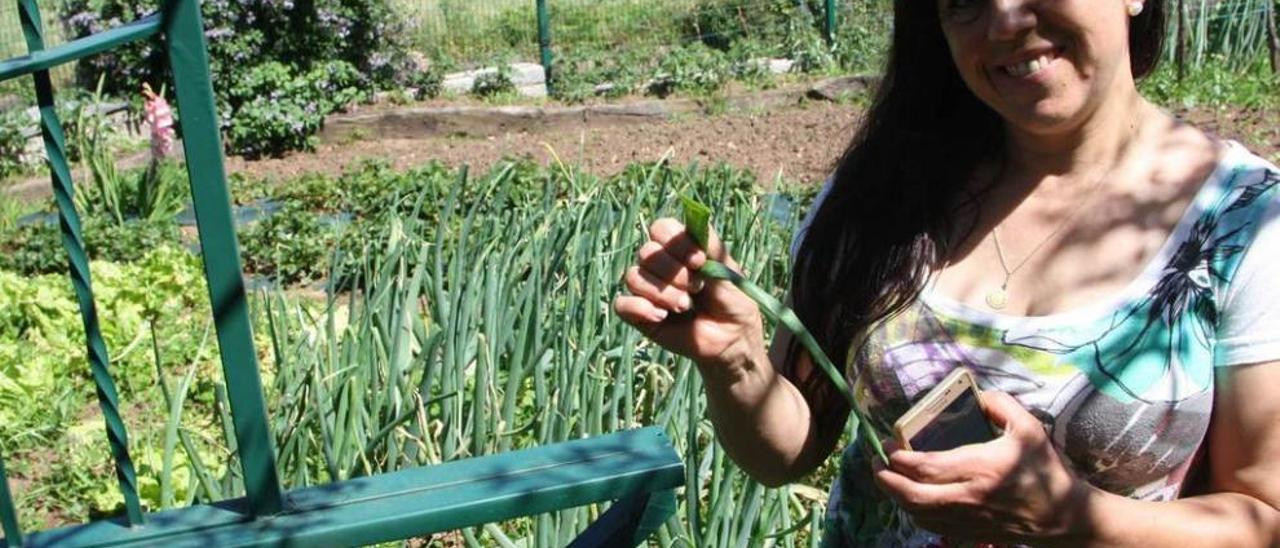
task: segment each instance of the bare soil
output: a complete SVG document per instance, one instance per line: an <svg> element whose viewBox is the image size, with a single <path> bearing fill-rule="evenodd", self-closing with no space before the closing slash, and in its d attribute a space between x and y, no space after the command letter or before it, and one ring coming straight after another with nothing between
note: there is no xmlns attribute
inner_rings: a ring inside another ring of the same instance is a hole
<svg viewBox="0 0 1280 548"><path fill-rule="evenodd" d="M611 125L584 122L575 126L561 123L543 130L526 128L488 133L479 128L442 135L412 137L408 127L394 132L395 137L354 139L321 145L315 152L293 154L283 158L252 161L234 157L228 161L229 171L278 180L306 172L338 173L367 158L382 158L403 169L435 160L454 166L464 164L481 169L508 157L527 157L541 163L553 162L552 149L563 162L581 165L592 172L604 175L616 173L631 162L655 160L670 148L677 163L708 163L725 162L754 171L765 184L780 175L793 181L810 182L823 180L851 137L862 109L861 105L806 100L772 110L738 109L712 115L683 114L667 119L649 119ZM1175 113L1197 127L1224 138L1237 140L1264 157L1280 163L1280 112L1228 108L1180 110Z"/></svg>
<svg viewBox="0 0 1280 548"><path fill-rule="evenodd" d="M723 162L752 170L766 186L779 176L792 181L814 182L823 180L850 139L863 108L858 100L838 102L804 99L803 93L764 100L735 100L712 115L700 109L672 108L673 116L618 117L565 122L563 116L552 123L527 118L514 124L493 121L504 107L493 107L494 116L472 115L450 118L448 131L423 126L422 120L395 116L396 107L381 106L370 111L384 117L364 129L346 129L345 137L329 139L313 152L290 154L282 158L251 160L240 157L227 158L228 172L277 181L308 172L339 174L367 159L383 159L402 169L437 161L453 166L465 164L480 170L506 158L525 157L544 164L558 159L602 175L615 174L631 162L656 160L670 149L677 164ZM1176 110L1175 114L1207 132L1236 141L1271 161L1280 163L1280 112L1225 106ZM31 199L48 195L48 176L40 176L7 190ZM451 107L436 101L426 107ZM402 108L406 112L424 105L416 105Z"/></svg>
<svg viewBox="0 0 1280 548"><path fill-rule="evenodd" d="M228 170L254 176L280 179L307 172L337 173L367 158L384 158L398 167L409 167L436 160L452 166L468 164L474 168L484 168L507 157L527 157L542 164L553 161L552 151L565 163L576 164L596 174L614 174L632 162L656 160L670 148L676 164L725 162L753 170L762 179L770 180L779 174L791 180L821 180L851 136L860 108L827 102L806 101L793 106L771 111L747 110L711 115L686 114L667 119L649 119L611 125L584 122L576 125L557 124L552 130L524 129L487 134L480 131L454 132L448 135L406 138L401 130L397 137L360 139L322 145L313 153L294 154L284 158L254 161L235 158L228 160Z"/></svg>

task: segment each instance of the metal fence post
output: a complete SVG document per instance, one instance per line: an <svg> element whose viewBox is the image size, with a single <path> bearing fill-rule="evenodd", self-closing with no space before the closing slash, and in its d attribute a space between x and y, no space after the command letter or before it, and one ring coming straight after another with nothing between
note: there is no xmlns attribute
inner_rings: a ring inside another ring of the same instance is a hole
<svg viewBox="0 0 1280 548"><path fill-rule="evenodd" d="M553 91L553 79L552 58L550 24L548 11L547 0L536 0L538 35L541 63L544 69L545 83L548 95L551 95Z"/></svg>
<svg viewBox="0 0 1280 548"><path fill-rule="evenodd" d="M7 476L5 471L3 455L0 455L0 532L6 536L3 545L16 548L22 546L22 535L15 508L13 504L8 484Z"/></svg>
<svg viewBox="0 0 1280 548"><path fill-rule="evenodd" d="M1280 23L1276 22L1278 18L1276 5L1273 1L1266 4L1267 25L1269 60L1274 75L1280 75L1280 31L1277 27Z"/></svg>
<svg viewBox="0 0 1280 548"><path fill-rule="evenodd" d="M278 514L284 505L253 340L248 308L223 161L223 151L215 106L199 0L166 0L162 6L163 23L169 60L174 72L175 94L184 132L183 144L203 258L223 370L228 390L239 461L243 473L249 512L255 516Z"/></svg>
<svg viewBox="0 0 1280 548"><path fill-rule="evenodd" d="M825 0L825 18L824 33L828 45L835 45L836 20L836 0Z"/></svg>

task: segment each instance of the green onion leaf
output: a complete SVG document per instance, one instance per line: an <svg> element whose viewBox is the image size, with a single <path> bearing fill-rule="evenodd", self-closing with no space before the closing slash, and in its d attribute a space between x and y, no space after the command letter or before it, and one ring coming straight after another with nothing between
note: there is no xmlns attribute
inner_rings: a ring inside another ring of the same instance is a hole
<svg viewBox="0 0 1280 548"><path fill-rule="evenodd" d="M838 391L842 393L850 404L853 428L862 428L863 438L882 461L888 462L878 434L863 416L855 395L842 374L834 365L796 314L764 289L720 262L709 260L699 269L699 274L707 278L728 281L757 303L763 313L775 322L779 322L794 334L808 352L815 363L824 371ZM707 206L689 197L681 195L684 222L687 230L697 243L705 249L708 241L711 211Z"/></svg>

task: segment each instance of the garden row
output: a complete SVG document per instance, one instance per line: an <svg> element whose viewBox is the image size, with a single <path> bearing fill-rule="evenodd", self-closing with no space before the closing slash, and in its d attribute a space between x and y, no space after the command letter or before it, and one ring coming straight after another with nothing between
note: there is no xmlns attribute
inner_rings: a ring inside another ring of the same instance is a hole
<svg viewBox="0 0 1280 548"><path fill-rule="evenodd" d="M748 480L713 442L698 376L689 363L652 346L610 312L621 274L645 236L644 227L659 215L671 214L678 191L718 205L718 228L746 271L776 293L787 274L786 245L811 190L784 186L765 194L750 175L727 167L674 169L650 163L603 180L568 167L506 163L477 176L435 166L399 173L373 164L336 182L308 176L251 195L238 185L238 200L246 204L269 197L288 204L244 233L246 255L252 256L256 231L272 232L261 241L287 247L311 238L316 260L305 276L331 272L320 300L275 289L260 289L251 300L282 477L292 487L655 424L667 428L689 468L679 514L658 533L662 544L729 546L767 538L789 547L816 533L821 490L800 486L773 491ZM236 496L242 488L227 442L225 403L198 256L175 243L160 243L134 261L94 261L95 287L113 371L120 386L145 504L152 509ZM115 511L119 502L92 393L77 310L64 273L31 276L0 270L0 299L9 304L0 320L0 451L6 456L26 524L55 523ZM469 544L563 545L598 511L589 507L463 532Z"/></svg>

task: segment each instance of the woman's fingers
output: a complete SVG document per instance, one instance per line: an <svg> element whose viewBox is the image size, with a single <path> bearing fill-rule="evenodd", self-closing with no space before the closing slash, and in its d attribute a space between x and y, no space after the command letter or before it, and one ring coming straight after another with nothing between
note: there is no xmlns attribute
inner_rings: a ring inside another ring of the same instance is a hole
<svg viewBox="0 0 1280 548"><path fill-rule="evenodd" d="M915 513L953 506L970 502L970 494L964 483L956 483L934 484L917 482L882 465L877 461L873 466L873 478L878 486L908 512Z"/></svg>
<svg viewBox="0 0 1280 548"><path fill-rule="evenodd" d="M686 312L692 307L692 299L689 293L671 284L655 275L651 272L638 266L631 266L625 274L624 281L627 288L633 295L646 298L655 305L673 312Z"/></svg>
<svg viewBox="0 0 1280 548"><path fill-rule="evenodd" d="M656 306L650 301L643 297L623 295L617 297L614 302L614 311L626 322L641 329L643 333L648 333L650 329L667 318L669 314L667 310Z"/></svg>
<svg viewBox="0 0 1280 548"><path fill-rule="evenodd" d="M697 244L686 230L685 226L677 220L669 218L664 218L656 221L649 227L649 236L651 241L656 243L670 256L691 270L697 271L706 261L708 253Z"/></svg>
<svg viewBox="0 0 1280 548"><path fill-rule="evenodd" d="M735 261L729 257L713 226L709 230L707 249L700 247L687 231L685 226L675 219L664 218L656 221L650 226L649 235L651 240L661 245L668 254L694 272L701 268L708 259L720 261L735 270L740 270Z"/></svg>
<svg viewBox="0 0 1280 548"><path fill-rule="evenodd" d="M946 451L926 452L904 450L894 451L889 454L891 469L915 481L935 484L961 482L968 480L975 476L975 467L979 473L985 464L982 458L984 451L991 451L979 445L970 445Z"/></svg>
<svg viewBox="0 0 1280 548"><path fill-rule="evenodd" d="M701 278L692 272L689 268L666 252L665 248L660 244L654 241L649 241L642 245L637 254L637 264L642 269L686 292L695 293L701 289L702 282Z"/></svg>

